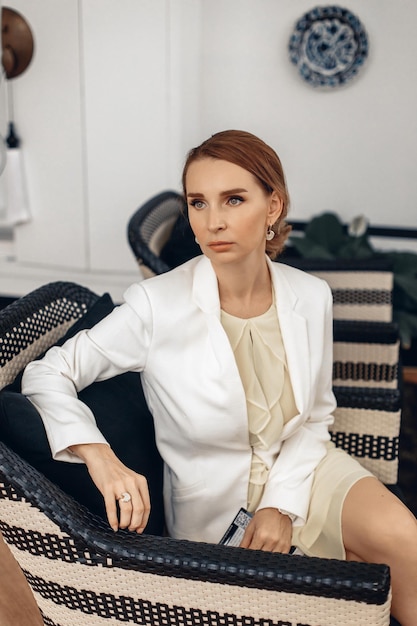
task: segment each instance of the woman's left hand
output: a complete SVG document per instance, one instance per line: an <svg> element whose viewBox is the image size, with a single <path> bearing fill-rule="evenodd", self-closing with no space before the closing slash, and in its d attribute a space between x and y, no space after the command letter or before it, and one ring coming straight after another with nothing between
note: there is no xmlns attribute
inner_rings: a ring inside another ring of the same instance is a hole
<svg viewBox="0 0 417 626"><path fill-rule="evenodd" d="M247 527L242 541L240 547L274 552L289 553L291 547L292 533L292 523L289 516L279 512L277 508L265 508L257 511L254 515Z"/></svg>

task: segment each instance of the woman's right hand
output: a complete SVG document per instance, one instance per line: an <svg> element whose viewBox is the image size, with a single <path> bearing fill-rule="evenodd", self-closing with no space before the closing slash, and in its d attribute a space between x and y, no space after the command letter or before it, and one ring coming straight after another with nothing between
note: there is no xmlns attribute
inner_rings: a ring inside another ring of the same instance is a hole
<svg viewBox="0 0 417 626"><path fill-rule="evenodd" d="M121 462L108 445L99 443L92 444L78 444L70 447L71 451L85 462L92 479L103 496L108 520L112 529L116 531L120 528L127 528L138 533L143 533L149 518L150 510L150 499L146 477L131 470ZM127 501L121 501L122 494L129 494L131 499Z"/></svg>

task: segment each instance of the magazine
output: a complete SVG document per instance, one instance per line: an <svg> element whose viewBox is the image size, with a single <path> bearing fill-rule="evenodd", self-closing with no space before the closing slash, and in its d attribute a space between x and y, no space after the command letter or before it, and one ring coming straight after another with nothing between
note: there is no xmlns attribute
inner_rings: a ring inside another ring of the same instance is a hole
<svg viewBox="0 0 417 626"><path fill-rule="evenodd" d="M243 538L245 530L249 523L253 515L241 507L227 530L223 536L219 543L222 545L225 545L237 547L239 546Z"/></svg>

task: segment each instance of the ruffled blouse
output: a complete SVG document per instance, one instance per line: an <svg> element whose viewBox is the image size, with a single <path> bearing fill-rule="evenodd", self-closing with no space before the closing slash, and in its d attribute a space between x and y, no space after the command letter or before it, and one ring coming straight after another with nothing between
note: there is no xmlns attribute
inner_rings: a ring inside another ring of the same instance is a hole
<svg viewBox="0 0 417 626"><path fill-rule="evenodd" d="M246 396L248 418L249 438L252 451L251 469L249 480L247 509L253 513L259 505L270 468L257 454L257 450L268 450L280 437L284 424L298 413L288 372L285 352L275 305L273 304L264 314L247 319L236 317L221 310L221 321L233 350Z"/></svg>

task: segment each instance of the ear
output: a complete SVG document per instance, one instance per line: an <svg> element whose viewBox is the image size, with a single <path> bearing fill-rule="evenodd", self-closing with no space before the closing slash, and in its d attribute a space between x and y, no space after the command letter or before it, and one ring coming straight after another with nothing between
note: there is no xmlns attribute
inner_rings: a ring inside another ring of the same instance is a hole
<svg viewBox="0 0 417 626"><path fill-rule="evenodd" d="M282 212L283 208L283 203L277 192L273 191L270 198L270 204L268 212L268 219L270 219L272 224L276 222L279 218Z"/></svg>

